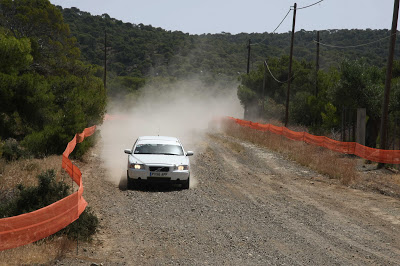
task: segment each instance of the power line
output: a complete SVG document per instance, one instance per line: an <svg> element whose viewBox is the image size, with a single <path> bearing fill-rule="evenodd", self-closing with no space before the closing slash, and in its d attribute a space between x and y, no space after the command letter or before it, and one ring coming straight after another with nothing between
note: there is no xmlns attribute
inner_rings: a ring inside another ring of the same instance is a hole
<svg viewBox="0 0 400 266"><path fill-rule="evenodd" d="M301 7L300 8L296 8L297 10L304 9L311 7L315 5L324 1L325 0L321 0L319 1L314 3L307 6Z"/></svg>
<svg viewBox="0 0 400 266"><path fill-rule="evenodd" d="M390 38L393 35L389 35L389 36L384 37L380 39L366 43L357 45L343 46L332 45L319 42L313 40L314 43L319 43L321 45L332 48L338 48L342 49L351 48L355 48L365 46L382 41L383 40ZM393 34L394 35L397 33Z"/></svg>
<svg viewBox="0 0 400 266"><path fill-rule="evenodd" d="M283 82L277 79L272 73L266 60L265 59L264 63L273 79L279 83L284 84L288 82L289 80L293 79L294 75L289 79L288 80Z"/></svg>
<svg viewBox="0 0 400 266"><path fill-rule="evenodd" d="M278 25L274 30L272 33L275 33L276 31L281 25L285 20L289 14L293 9L292 5L287 13ZM313 6L324 1L325 0L321 0L319 1L314 3L310 5L299 8L295 8L298 10L301 9L305 9ZM251 44L253 46L258 45L264 42L267 38L265 38L265 39L257 43Z"/></svg>
<svg viewBox="0 0 400 266"><path fill-rule="evenodd" d="M286 15L285 16L279 24L274 30L272 33L276 33L275 32L281 25L287 17L292 9L290 8Z"/></svg>
<svg viewBox="0 0 400 266"><path fill-rule="evenodd" d="M281 25L287 17L291 11L292 9L290 8L287 13L276 28L274 30L272 33L276 33L275 32ZM265 38L265 39L257 43L253 44L251 44L252 46L257 45L258 45L264 42L267 38Z"/></svg>

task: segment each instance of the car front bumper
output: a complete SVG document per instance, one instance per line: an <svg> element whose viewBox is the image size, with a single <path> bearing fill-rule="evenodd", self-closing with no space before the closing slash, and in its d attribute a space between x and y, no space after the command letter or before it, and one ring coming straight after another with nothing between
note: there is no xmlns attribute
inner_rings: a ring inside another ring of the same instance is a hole
<svg viewBox="0 0 400 266"><path fill-rule="evenodd" d="M127 172L127 177L130 179L137 181L157 182L176 183L181 183L181 181L185 181L189 179L190 174L189 170L183 170L181 171L177 170L166 172L152 172L147 169L137 169L129 168Z"/></svg>

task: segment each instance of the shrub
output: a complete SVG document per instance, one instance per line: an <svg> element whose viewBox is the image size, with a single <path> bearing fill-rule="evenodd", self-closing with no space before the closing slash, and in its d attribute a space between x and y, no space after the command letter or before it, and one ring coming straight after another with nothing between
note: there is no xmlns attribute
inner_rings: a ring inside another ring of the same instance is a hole
<svg viewBox="0 0 400 266"><path fill-rule="evenodd" d="M38 187L24 187L21 183L17 187L19 192L17 197L5 206L0 207L2 217L7 217L14 216L34 211L49 205L67 196L68 196L69 186L63 182L59 182L55 181L55 173L54 168L38 175L37 177L39 181Z"/></svg>
<svg viewBox="0 0 400 266"><path fill-rule="evenodd" d="M93 147L97 139L98 134L96 131L93 135L88 138L84 138L86 139L82 142L76 145L75 149L74 150L71 154L71 156L72 158L81 160L82 159L84 154L92 147Z"/></svg>
<svg viewBox="0 0 400 266"><path fill-rule="evenodd" d="M16 160L23 156L23 151L16 139L8 138L1 146L1 151L0 153L4 159L5 158L7 161L11 161Z"/></svg>
<svg viewBox="0 0 400 266"><path fill-rule="evenodd" d="M325 106L325 112L321 112L321 114L323 122L322 127L328 130L335 128L339 125L339 120L336 114L337 109L333 104L329 103L328 102Z"/></svg>
<svg viewBox="0 0 400 266"><path fill-rule="evenodd" d="M76 240L77 239L83 241L90 241L92 236L96 233L97 227L99 222L97 217L90 208L91 207L87 207L83 213L80 216L78 220L72 223L58 233L63 234L67 234L68 238Z"/></svg>
<svg viewBox="0 0 400 266"><path fill-rule="evenodd" d="M65 147L69 140L68 139L70 135L66 134L61 126L46 126L43 130L39 131L32 132L31 134L27 135L21 143L28 152L34 156L40 158L46 155L51 154L59 154L64 151Z"/></svg>
<svg viewBox="0 0 400 266"><path fill-rule="evenodd" d="M7 203L0 204L0 218L10 217L34 211L49 205L69 195L70 188L67 184L61 181L56 181L56 175L54 169L50 169L38 175L38 186L30 187L25 187L21 184L17 185L18 192L16 197ZM98 219L88 207L81 215L78 220L57 233L58 234L66 234L70 239L90 240L91 235L95 234L98 224Z"/></svg>
<svg viewBox="0 0 400 266"><path fill-rule="evenodd" d="M0 157L0 178L3 173L4 173L5 169L7 163L6 160Z"/></svg>

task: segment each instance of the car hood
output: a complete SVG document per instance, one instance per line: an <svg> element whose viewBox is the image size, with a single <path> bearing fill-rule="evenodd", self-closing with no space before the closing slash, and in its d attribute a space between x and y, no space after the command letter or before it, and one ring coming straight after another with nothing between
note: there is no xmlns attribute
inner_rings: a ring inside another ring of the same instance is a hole
<svg viewBox="0 0 400 266"><path fill-rule="evenodd" d="M187 165L189 164L189 160L186 156L166 155L158 155L144 154L140 155L136 154L130 156L130 160L132 163L136 163L150 165Z"/></svg>

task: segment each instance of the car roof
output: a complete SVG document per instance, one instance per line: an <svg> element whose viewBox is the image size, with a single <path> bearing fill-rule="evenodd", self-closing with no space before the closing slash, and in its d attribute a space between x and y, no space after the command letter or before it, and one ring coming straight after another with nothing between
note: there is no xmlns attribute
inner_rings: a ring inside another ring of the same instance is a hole
<svg viewBox="0 0 400 266"><path fill-rule="evenodd" d="M140 139L140 141L147 140L153 140L170 141L176 141L180 142L179 141L176 137L160 136L141 136L138 138L138 142Z"/></svg>
<svg viewBox="0 0 400 266"><path fill-rule="evenodd" d="M180 141L176 138L175 137L159 136L142 136L138 138L136 143L139 144L165 144L174 145L178 144L180 147L181 145Z"/></svg>

